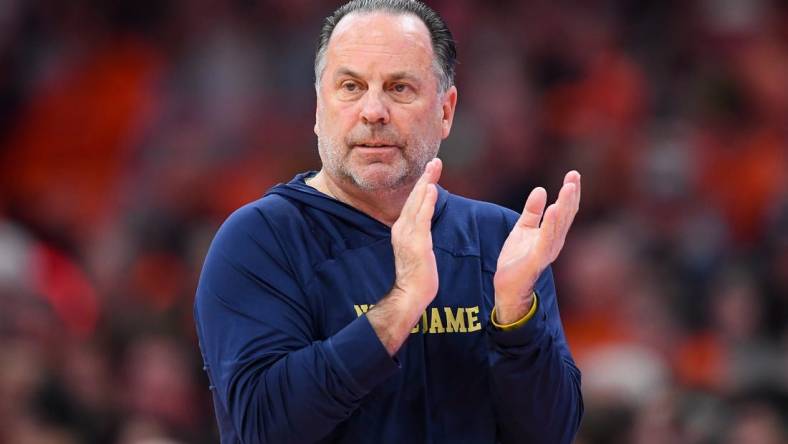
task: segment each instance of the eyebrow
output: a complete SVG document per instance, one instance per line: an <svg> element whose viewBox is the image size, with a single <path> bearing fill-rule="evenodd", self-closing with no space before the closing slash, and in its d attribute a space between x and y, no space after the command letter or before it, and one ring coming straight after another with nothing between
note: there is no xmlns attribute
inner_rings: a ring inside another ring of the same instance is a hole
<svg viewBox="0 0 788 444"><path fill-rule="evenodd" d="M345 67L341 67L335 72L334 76L335 78L347 75L351 77L360 78L360 74L359 74L354 71L350 69Z"/></svg>
<svg viewBox="0 0 788 444"><path fill-rule="evenodd" d="M399 72L392 73L390 76L390 80L408 80L415 83L420 83L420 80L415 76L407 72L403 71L399 71Z"/></svg>
<svg viewBox="0 0 788 444"><path fill-rule="evenodd" d="M408 80L415 83L420 83L420 80L415 76L407 72L403 71L397 71L387 76L387 81L398 80ZM358 73L346 67L340 67L335 73L334 78L336 78L347 75L347 76L357 78L363 77Z"/></svg>

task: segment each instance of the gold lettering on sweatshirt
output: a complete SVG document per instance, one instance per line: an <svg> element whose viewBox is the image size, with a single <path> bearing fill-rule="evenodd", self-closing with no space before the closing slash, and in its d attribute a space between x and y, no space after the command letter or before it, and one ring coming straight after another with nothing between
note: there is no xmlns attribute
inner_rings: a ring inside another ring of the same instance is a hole
<svg viewBox="0 0 788 444"><path fill-rule="evenodd" d="M464 314L466 308L460 307L456 308L456 314L452 311L452 307L444 307L444 309L446 320L446 332L449 333L460 332L465 333L467 331Z"/></svg>
<svg viewBox="0 0 788 444"><path fill-rule="evenodd" d="M478 320L479 306L469 307L466 310L467 319L468 327L468 332L473 332L477 331L481 329L481 325Z"/></svg>
<svg viewBox="0 0 788 444"><path fill-rule="evenodd" d="M431 322L430 326L429 333L444 333L445 330L439 313L439 309L434 306L431 310Z"/></svg>
<svg viewBox="0 0 788 444"><path fill-rule="evenodd" d="M412 334L418 333L429 334L460 333L470 333L478 331L482 329L482 325L478 317L480 312L479 306L471 307L430 307L423 311L420 318L411 330ZM357 304L353 307L358 318L368 312L375 304Z"/></svg>
<svg viewBox="0 0 788 444"><path fill-rule="evenodd" d="M354 308L358 317L367 312L369 312L367 311L375 305L373 304L361 304L359 305L354 305Z"/></svg>

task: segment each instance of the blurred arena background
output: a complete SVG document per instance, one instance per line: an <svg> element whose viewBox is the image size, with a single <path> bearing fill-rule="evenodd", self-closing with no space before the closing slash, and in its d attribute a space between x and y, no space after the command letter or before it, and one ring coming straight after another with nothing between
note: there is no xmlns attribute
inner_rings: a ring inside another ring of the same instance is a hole
<svg viewBox="0 0 788 444"><path fill-rule="evenodd" d="M774 444L788 442L788 9L785 2L763 0L643 1L491 1L443 0L428 2L446 18L459 44L459 107L453 131L440 153L446 164L443 186L454 192L519 209L532 186L545 185L553 198L565 171L574 167L583 173L583 205L555 269L566 333L583 374L586 414L577 443L669 443ZM314 124L313 50L322 18L339 5L336 1L275 0L0 0L0 443L217 443L207 381L201 369L192 322L192 300L203 256L215 230L230 211L300 171L318 168Z"/></svg>

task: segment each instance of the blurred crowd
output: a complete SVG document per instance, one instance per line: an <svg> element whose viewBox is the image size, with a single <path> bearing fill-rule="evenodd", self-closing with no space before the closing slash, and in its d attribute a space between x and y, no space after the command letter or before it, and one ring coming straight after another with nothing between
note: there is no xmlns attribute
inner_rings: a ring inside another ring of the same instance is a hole
<svg viewBox="0 0 788 444"><path fill-rule="evenodd" d="M452 134L440 151L446 165L442 186L453 192L520 209L529 190L542 184L553 200L564 172L577 168L583 175L583 206L555 268L565 330L582 374L586 412L577 443L776 444L788 442L788 5L776 0L618 1L441 0L428 2L445 17L457 40L459 104ZM339 4L324 0L1 0L0 5L0 443L209 443L217 440L207 379L202 371L192 320L192 301L204 254L217 227L234 208L259 197L272 185L319 166L314 133L313 53L322 18Z"/></svg>

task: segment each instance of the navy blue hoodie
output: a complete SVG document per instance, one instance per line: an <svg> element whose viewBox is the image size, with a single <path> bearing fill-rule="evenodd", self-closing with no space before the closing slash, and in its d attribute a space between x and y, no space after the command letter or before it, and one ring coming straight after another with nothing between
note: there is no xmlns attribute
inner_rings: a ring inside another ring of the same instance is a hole
<svg viewBox="0 0 788 444"><path fill-rule="evenodd" d="M489 323L494 302L493 277L499 252L518 215L508 209L455 196L440 188L432 225L433 244L439 275L439 292L394 358L390 357L364 314L392 288L395 274L389 227L350 206L324 195L303 183L309 172L273 188L261 199L235 211L218 231L205 260L196 296L195 316L199 341L211 387L222 443L571 443L583 412L579 373L569 352L562 329L551 270L545 271L537 282L537 312L524 326L512 331L499 331Z"/></svg>

